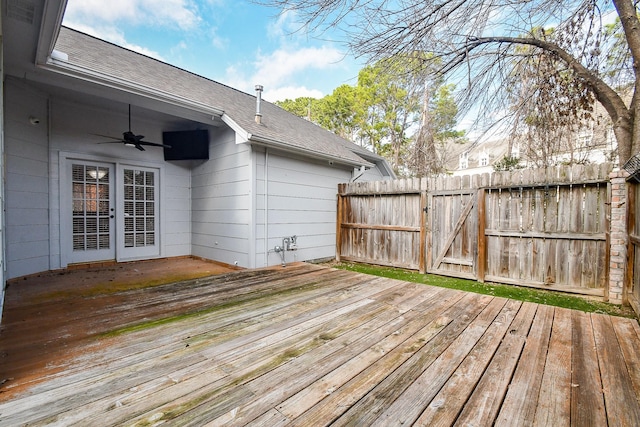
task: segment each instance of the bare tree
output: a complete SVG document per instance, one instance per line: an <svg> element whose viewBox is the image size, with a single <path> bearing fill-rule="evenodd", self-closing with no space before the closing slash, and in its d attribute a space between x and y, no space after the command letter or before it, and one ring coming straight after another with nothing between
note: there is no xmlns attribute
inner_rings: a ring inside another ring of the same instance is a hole
<svg viewBox="0 0 640 427"><path fill-rule="evenodd" d="M504 84L512 74L514 65L523 53L517 51L517 46L529 46L527 55L547 54L563 64L568 76L578 82L603 106L610 118L618 145L619 160L623 163L640 148L640 105L637 100L640 66L640 26L636 4L630 0L583 0L573 1L551 0L447 0L426 1L404 0L254 0L259 3L277 7L282 11L294 11L310 30L324 30L328 28L341 30L355 55L371 59L418 52L433 52L433 59L440 61L439 72L449 76L465 96L467 109L480 106L479 115L507 110ZM632 71L632 96L626 105L604 57L611 46L606 45L605 26L611 16L619 17L623 43ZM553 27L555 37L539 37L547 32L538 30Z"/></svg>

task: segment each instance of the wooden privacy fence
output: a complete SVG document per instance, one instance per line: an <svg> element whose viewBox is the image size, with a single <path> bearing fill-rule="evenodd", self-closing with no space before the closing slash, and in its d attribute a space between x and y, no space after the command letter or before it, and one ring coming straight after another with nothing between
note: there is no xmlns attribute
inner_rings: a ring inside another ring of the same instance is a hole
<svg viewBox="0 0 640 427"><path fill-rule="evenodd" d="M628 202L629 206L628 217L628 231L629 235L628 246L628 276L629 280L627 296L629 302L636 312L640 317L640 185L636 182L630 182L628 188Z"/></svg>
<svg viewBox="0 0 640 427"><path fill-rule="evenodd" d="M608 283L610 191L609 180L610 164L603 165L563 167L535 170L527 170L460 177L447 177L341 184L338 189L337 226L337 259L416 269L425 272L471 279L521 285L601 296Z"/></svg>

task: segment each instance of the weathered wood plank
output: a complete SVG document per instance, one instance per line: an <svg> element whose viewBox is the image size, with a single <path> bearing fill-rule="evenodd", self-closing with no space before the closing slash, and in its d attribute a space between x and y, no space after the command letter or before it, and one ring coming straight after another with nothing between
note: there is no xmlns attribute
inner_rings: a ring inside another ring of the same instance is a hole
<svg viewBox="0 0 640 427"><path fill-rule="evenodd" d="M453 342L486 306L491 302L492 298L485 296L475 296L474 301L467 307L463 315L459 315L446 327L427 345L421 346L411 358L395 370L352 406L339 418L333 423L336 425L368 425L377 419L379 415L391 405L398 394L402 392L431 365L436 358Z"/></svg>
<svg viewBox="0 0 640 427"><path fill-rule="evenodd" d="M372 329L370 333L356 340L349 339L328 343L318 350L301 355L287 365L283 365L264 375L248 383L249 388L263 391L253 401L247 402L236 411L232 425L242 425L272 407L285 400L290 398L310 385L331 374L337 370L344 370L345 364L357 369L357 365L352 362L359 359L360 366L367 366L397 346L421 328L425 320L419 312L409 312L386 324ZM307 370L300 374L302 366L315 366L314 370ZM278 409L284 413L283 407L279 404ZM371 348L372 343L377 343ZM365 364L362 359L364 354ZM373 361L368 357L374 357ZM355 373L349 372L350 376Z"/></svg>
<svg viewBox="0 0 640 427"><path fill-rule="evenodd" d="M486 229L486 236L499 237L532 238L539 239L575 240L598 241L604 241L606 237L605 233L561 233L555 232L533 231L525 231L521 232L517 231L507 231L492 229Z"/></svg>
<svg viewBox="0 0 640 427"><path fill-rule="evenodd" d="M199 341L196 337L184 340L183 326L170 325L162 328L165 332L162 337L149 344L146 330L130 335L131 340L124 346L119 346L108 354L112 362L108 370L100 366L100 360L89 359L83 364L75 363L73 369L77 374L68 374L65 378L65 385L61 388L49 383L50 393L42 389L40 394L41 400L39 404L52 410L57 407L73 405L76 400L89 401L93 394L100 393L110 378L121 381L123 386L129 384L125 381L127 372L140 372L150 359L165 357L173 352L182 350L186 343ZM204 322L195 317L196 323L190 322L194 325L202 324L206 326L217 318L217 324L222 326L216 334L216 340L222 340L226 331L224 325L243 325L244 330L238 330L237 326L229 328L232 337L242 333L247 333L254 329L252 324L258 324L264 321L273 321L283 316L288 318L300 312L289 307L296 294L288 294L287 302L280 305L281 311L276 310L278 298L274 295L266 300L255 299L261 302L262 308L255 305L240 305L234 308L236 315L228 311L217 312L204 316ZM365 294L372 294L381 289L372 284L369 276L360 276L361 284L371 284L361 291ZM338 275L340 287L356 284L353 280L343 280L346 276ZM302 298L297 297L298 303L321 295L316 291ZM329 292L326 286L322 288L315 286L308 287L302 286L302 290L320 289L323 294ZM35 409L34 402L25 401L27 412ZM315 280L314 276L306 276L312 284ZM81 396L77 394L79 387L85 391ZM304 312L312 308L302 306ZM360 289L355 287L354 292L358 293ZM348 295L344 294L339 298L343 299ZM263 309L264 317L259 315ZM99 374L95 375L96 366ZM196 332L197 328L190 331ZM247 320L253 318L253 322Z"/></svg>
<svg viewBox="0 0 640 427"><path fill-rule="evenodd" d="M146 422L160 412L167 419L172 419L178 416L185 420L201 425L209 419L213 419L237 408L240 403L253 399L255 395L244 384L254 379L265 375L283 365L287 365L294 357L323 345L325 339L302 339L293 335L286 348L275 351L282 339L273 338L270 349L265 347L269 344L256 344L258 348L264 347L264 357L250 362L256 347L248 343L241 352L234 345L226 352L214 358L218 365L231 374L225 380L214 383L204 389L196 389L181 395L177 391L168 389L160 396L155 398L154 408L140 408L135 411L137 415L144 409L144 413L139 415L138 422ZM361 319L352 324L352 328L332 345L336 348L341 348L345 345L340 340L350 341L359 336L365 331L373 331L377 333L384 333L384 325L389 325L389 314L399 318L397 313L379 313L368 322L372 315L363 310ZM325 323L327 328L323 333L321 328L315 331L317 337L331 337L334 333L340 335L338 331L344 329L343 323L335 318L333 323ZM173 395L172 401L167 399ZM226 359L227 365L222 365ZM133 408L127 408L130 413ZM281 330L279 326L274 330ZM224 395L224 399L219 398Z"/></svg>
<svg viewBox="0 0 640 427"><path fill-rule="evenodd" d="M143 425L164 423L186 425L363 425L399 423L421 425L514 425L553 424L635 425L640 413L637 400L640 393L640 328L633 320L573 312L535 304L505 300L323 268L312 267L282 274L243 274L248 287L235 283L211 298L220 308L103 340L58 375L18 398L0 404L0 425ZM166 287L165 291L181 299L179 288ZM196 289L187 288L185 293L198 300ZM218 282L224 289L227 278Z"/></svg>
<svg viewBox="0 0 640 427"><path fill-rule="evenodd" d="M466 205L459 216L452 230L445 241L445 242L436 258L434 262L434 268L437 269L442 261L442 260L449 250L454 240L458 234L460 230L471 210L475 204L475 198L471 198L466 201Z"/></svg>
<svg viewBox="0 0 640 427"><path fill-rule="evenodd" d="M505 334L494 354L490 353L488 357L492 357L488 365L477 380L477 385L466 392L468 399L456 397L460 391L456 390L450 399L456 402L451 409L432 411L430 406L418 421L417 425L453 425L454 421L459 425L491 425L496 417L519 358L536 311L536 305L528 303L517 305L511 302L513 309L520 308L514 316L506 317L504 322ZM443 393L443 398L447 398L450 393ZM433 413L433 419L429 419Z"/></svg>
<svg viewBox="0 0 640 427"><path fill-rule="evenodd" d="M140 340L131 339L120 349L122 356L112 353L107 356L112 362L112 373L101 368L99 378L105 375L117 375L121 369L136 369L135 359L140 355L142 360L161 356L167 352L174 351L175 347L166 344L183 343L181 338L177 338L172 334L158 338L150 346L147 337L147 328L143 328L138 335ZM77 360L64 372L65 387L59 389L54 381L38 386L41 397L48 395L54 405L67 394L73 396L77 395L77 388L83 388L86 396L90 391L89 385L81 383L87 376L86 372L93 365L99 365L102 360L93 358L84 360L80 364ZM266 311L266 301L278 305L278 297L272 294L273 298L246 300L246 304L236 304L241 307L231 307L213 313L231 323L238 318L233 316L239 315L246 319L260 315L260 307ZM328 289L322 289L318 286L313 285L309 288L303 286L302 289L315 289L325 294ZM306 279L313 283L313 276L307 276ZM300 298L296 295L290 295L286 298ZM265 278L269 281L271 275L265 274ZM270 305L273 313L275 305ZM56 389L49 394L48 389ZM170 296L174 292L165 292ZM128 336L134 338L136 333ZM186 288L184 293L190 293ZM286 274L285 277L294 277ZM177 334L182 334L178 329ZM291 283L297 283L293 279ZM181 282L176 286L182 286ZM313 297L310 295L304 298ZM344 279L346 276L340 275ZM239 313L243 309L247 310Z"/></svg>
<svg viewBox="0 0 640 427"><path fill-rule="evenodd" d="M623 353L624 358L636 395L640 397L640 356L640 328L639 323L633 320L612 317L611 321Z"/></svg>
<svg viewBox="0 0 640 427"><path fill-rule="evenodd" d="M609 425L640 426L640 404L631 379L627 374L628 370L620 367L626 367L625 359L610 318L599 314L591 314L591 318L598 357L608 421Z"/></svg>
<svg viewBox="0 0 640 427"><path fill-rule="evenodd" d="M470 321L469 305L473 305L472 313L479 311L488 303L490 299L465 295L462 300L443 311L434 319L430 321L418 332L345 383L342 387L332 392L317 404L292 421L291 426L303 426L328 424L336 418L342 416L339 422L354 424L360 422L360 417L367 415L360 412L365 408L370 408L370 415L372 421L380 410L373 390L380 384L385 384L384 387L393 387L393 380L388 378L389 372L396 372L395 378L399 380L406 377L401 374L410 369L421 369L421 363L435 357L436 353L447 345L449 339L458 335ZM356 406L356 416L345 413L352 405ZM371 398L373 406L360 403ZM419 357L413 357L417 352Z"/></svg>
<svg viewBox="0 0 640 427"><path fill-rule="evenodd" d="M535 426L558 426L570 424L571 369L571 314L569 310L556 307L549 344L549 348L546 359L534 421Z"/></svg>
<svg viewBox="0 0 640 427"><path fill-rule="evenodd" d="M459 336L390 406L387 410L378 417L373 426L406 425L412 425L454 373L465 374L465 369L461 365L476 346L482 349L484 353L492 354L499 343L520 304L508 305L505 310L505 300L495 298ZM452 390L452 395L458 394L458 390Z"/></svg>
<svg viewBox="0 0 640 427"><path fill-rule="evenodd" d="M487 256L486 235L486 224L487 220L486 215L486 207L487 195L484 189L479 189L476 196L478 201L477 214L477 242L476 269L476 277L479 282L484 283L486 271Z"/></svg>
<svg viewBox="0 0 640 427"><path fill-rule="evenodd" d="M532 425L536 411L549 342L553 320L554 308L541 305L538 308L515 371L504 401L498 414L495 425L504 427L516 425L521 426Z"/></svg>
<svg viewBox="0 0 640 427"><path fill-rule="evenodd" d="M405 341L412 335L418 333L412 327L423 328L425 323L433 322L442 311L448 309L462 298L463 294L451 291L434 294L431 299L420 304L427 307L418 318L413 320L405 326L374 345L365 351L358 354L346 363L328 373L307 387L301 390L278 405L277 409L291 419L296 418L341 387L347 382Z"/></svg>
<svg viewBox="0 0 640 427"><path fill-rule="evenodd" d="M577 426L590 425L598 426L607 424L602 387L590 316L586 313L573 310L572 314L571 391L571 425Z"/></svg>

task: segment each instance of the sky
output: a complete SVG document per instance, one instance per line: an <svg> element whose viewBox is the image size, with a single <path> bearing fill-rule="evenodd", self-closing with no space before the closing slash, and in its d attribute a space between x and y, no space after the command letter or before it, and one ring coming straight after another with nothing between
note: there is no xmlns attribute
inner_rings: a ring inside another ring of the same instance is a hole
<svg viewBox="0 0 640 427"><path fill-rule="evenodd" d="M255 84L264 86L263 99L272 102L306 96L321 98L343 84L356 85L358 71L365 65L347 54L343 45L326 40L332 35L322 34L322 39L309 36L301 27L293 13L279 15L279 11L242 0L109 0L68 0L63 25L152 57L248 93L254 94Z"/></svg>

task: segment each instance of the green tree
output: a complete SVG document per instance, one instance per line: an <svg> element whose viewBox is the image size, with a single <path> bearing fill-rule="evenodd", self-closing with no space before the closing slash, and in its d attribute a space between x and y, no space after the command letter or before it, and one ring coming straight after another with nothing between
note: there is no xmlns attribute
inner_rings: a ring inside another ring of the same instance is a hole
<svg viewBox="0 0 640 427"><path fill-rule="evenodd" d="M312 112L318 109L319 100L315 98L309 97L300 97L293 100L289 99L282 101L277 101L274 103L287 111L292 113L300 117L312 119Z"/></svg>
<svg viewBox="0 0 640 427"><path fill-rule="evenodd" d="M408 132L410 127L416 123L419 117L422 83L411 72L410 65L400 58L387 58L361 70L358 77L358 95L364 103L360 120L360 129L364 139L373 147L376 152L387 157L396 172L401 173L405 166L402 159L409 141Z"/></svg>
<svg viewBox="0 0 640 427"><path fill-rule="evenodd" d="M342 85L322 99L310 100L306 98L278 103L283 108L301 117L308 117L320 126L386 157L398 175L423 175L437 168L424 169L416 158L443 159L441 152L444 142L462 135L455 130L457 108L452 94L453 86L442 84L442 79L431 79L423 73L416 73L417 68L415 62L420 59L418 55L414 58L386 58L362 69L359 73L356 86ZM427 114L429 118L429 132L433 134L438 147L433 144L430 150L437 150L437 154L423 154L417 154L415 130ZM425 107L422 102L427 92L429 101ZM304 107L310 105L311 109Z"/></svg>
<svg viewBox="0 0 640 427"><path fill-rule="evenodd" d="M361 108L357 94L357 90L352 86L345 84L335 89L332 93L319 100L315 118L316 123L325 128L348 140L355 141L358 134L358 124Z"/></svg>

